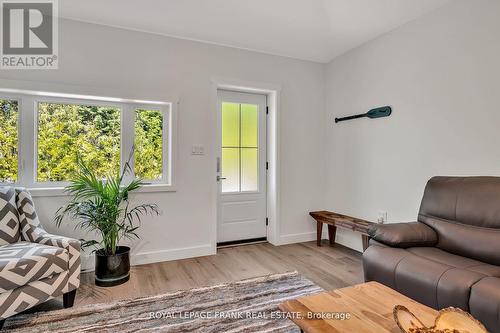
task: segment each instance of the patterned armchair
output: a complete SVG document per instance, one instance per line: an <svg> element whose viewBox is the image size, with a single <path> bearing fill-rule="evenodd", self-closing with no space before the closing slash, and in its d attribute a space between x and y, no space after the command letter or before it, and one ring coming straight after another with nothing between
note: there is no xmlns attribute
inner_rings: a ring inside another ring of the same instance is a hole
<svg viewBox="0 0 500 333"><path fill-rule="evenodd" d="M62 295L64 307L69 307L73 306L75 295L80 282L80 242L74 239L49 234L42 227L36 214L34 205L30 194L24 188L0 187L0 330L5 319L43 302Z"/></svg>

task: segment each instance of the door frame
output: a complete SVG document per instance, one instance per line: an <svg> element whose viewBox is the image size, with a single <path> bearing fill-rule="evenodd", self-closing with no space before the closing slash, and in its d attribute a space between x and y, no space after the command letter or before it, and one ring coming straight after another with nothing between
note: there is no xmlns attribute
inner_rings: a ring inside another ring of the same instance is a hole
<svg viewBox="0 0 500 333"><path fill-rule="evenodd" d="M217 250L217 232L220 202L218 192L218 185L216 180L217 170L217 157L221 149L221 143L218 139L218 131L221 130L218 117L218 90L224 90L265 95L267 99L268 114L267 115L267 162L269 163L267 173L267 181L266 202L268 222L267 231L267 241L274 245L279 245L280 215L280 194L279 190L280 186L279 175L280 166L279 141L279 127L280 121L279 104L281 85L267 83L246 81L234 79L216 77L211 79L212 87L211 97L212 97L211 110L217 131L213 132L213 138L216 143L213 158L213 170L212 193L214 197L214 209L212 223L210 230L211 246L214 254Z"/></svg>

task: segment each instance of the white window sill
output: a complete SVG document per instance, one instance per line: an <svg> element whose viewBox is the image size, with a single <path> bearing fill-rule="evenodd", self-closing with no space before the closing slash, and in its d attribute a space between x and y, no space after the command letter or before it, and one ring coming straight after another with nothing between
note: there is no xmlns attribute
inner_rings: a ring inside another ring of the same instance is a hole
<svg viewBox="0 0 500 333"><path fill-rule="evenodd" d="M60 186L61 187L45 187L27 188L33 197L57 197L62 196L60 197L68 196L68 194L64 192L64 187ZM136 193L163 192L175 192L176 188L172 185L162 184L147 184L136 190L131 194Z"/></svg>

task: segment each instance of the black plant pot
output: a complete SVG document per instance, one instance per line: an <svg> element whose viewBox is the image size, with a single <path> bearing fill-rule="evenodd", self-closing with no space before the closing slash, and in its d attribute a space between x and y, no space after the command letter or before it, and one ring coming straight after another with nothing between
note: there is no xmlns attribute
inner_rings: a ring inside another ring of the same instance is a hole
<svg viewBox="0 0 500 333"><path fill-rule="evenodd" d="M118 246L115 255L106 255L103 250L96 251L95 256L95 285L103 287L107 287L119 285L129 280L130 272L130 260L129 258L130 248L125 246Z"/></svg>

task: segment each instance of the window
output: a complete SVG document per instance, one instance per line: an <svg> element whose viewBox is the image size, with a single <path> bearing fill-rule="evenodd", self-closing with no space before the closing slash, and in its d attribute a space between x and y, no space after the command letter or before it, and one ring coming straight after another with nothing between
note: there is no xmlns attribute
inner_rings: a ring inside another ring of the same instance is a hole
<svg viewBox="0 0 500 333"><path fill-rule="evenodd" d="M18 177L18 103L16 100L0 99L0 183L13 183L17 181Z"/></svg>
<svg viewBox="0 0 500 333"><path fill-rule="evenodd" d="M78 155L102 178L120 172L130 157L132 171L125 177L130 180L135 177L143 179L148 183L163 185L172 185L172 135L172 104L161 102L131 101L122 99L72 95L18 91L14 94L0 92L0 183L12 183L31 188L64 187L77 170L76 160ZM165 187L155 187L161 190Z"/></svg>
<svg viewBox="0 0 500 333"><path fill-rule="evenodd" d="M252 104L222 103L222 173L226 179L222 185L222 192L245 192L258 190L258 106Z"/></svg>
<svg viewBox="0 0 500 333"><path fill-rule="evenodd" d="M68 181L77 170L76 160L78 153L82 158L82 160L96 172L97 176L103 178L111 172L116 175L120 170L120 109L116 107L107 107L72 104L50 103L43 102L38 104L37 163L37 182L56 181Z"/></svg>
<svg viewBox="0 0 500 333"><path fill-rule="evenodd" d="M135 145L134 159L135 175L143 179L150 180L157 180L162 179L163 171L163 113L159 110L155 110L137 109L135 121Z"/></svg>

